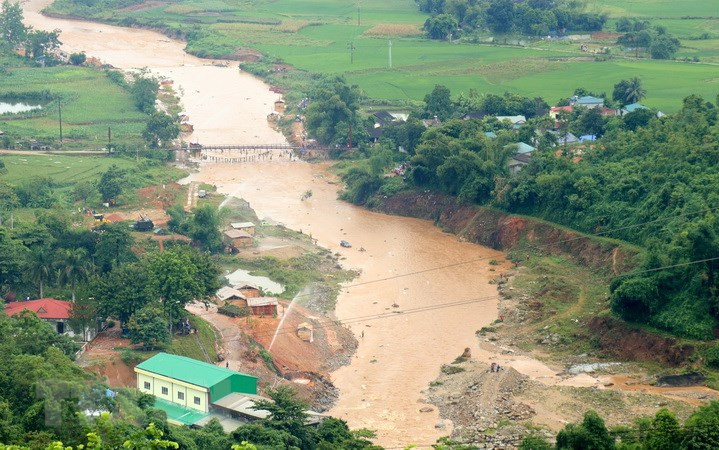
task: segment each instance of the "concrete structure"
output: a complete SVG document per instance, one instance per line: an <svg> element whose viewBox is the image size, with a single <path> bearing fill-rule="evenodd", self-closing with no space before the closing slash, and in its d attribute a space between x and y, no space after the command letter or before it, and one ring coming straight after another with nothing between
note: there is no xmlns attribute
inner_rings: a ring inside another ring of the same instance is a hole
<svg viewBox="0 0 719 450"><path fill-rule="evenodd" d="M232 229L239 230L243 231L252 236L254 236L256 231L256 226L254 223L250 222L234 222L230 224L230 225Z"/></svg>
<svg viewBox="0 0 719 450"><path fill-rule="evenodd" d="M277 314L278 310L279 303L277 299L272 297L258 297L254 298L247 298L247 305L250 309L252 315L267 316L273 316Z"/></svg>
<svg viewBox="0 0 719 450"><path fill-rule="evenodd" d="M243 248L251 247L254 243L253 237L245 231L233 229L224 231L223 240L225 244L235 250Z"/></svg>
<svg viewBox="0 0 719 450"><path fill-rule="evenodd" d="M71 337L78 335L83 336L82 330L72 330L68 323L72 316L72 302L50 298L42 298L42 299L20 302L11 302L6 304L4 311L8 316L13 316L19 314L24 310L28 310L33 312L40 318L51 324L58 334L65 334ZM92 340L96 333L97 326L90 326L85 331L85 335L88 340Z"/></svg>
<svg viewBox="0 0 719 450"><path fill-rule="evenodd" d="M212 403L226 396L236 392L255 395L257 391L257 378L190 358L164 353L159 353L135 367L138 390L144 393L152 394L158 399L170 403L175 406L205 414L209 413ZM180 419L174 421L183 423Z"/></svg>
<svg viewBox="0 0 719 450"><path fill-rule="evenodd" d="M633 103L623 107L620 111L620 115L624 116L625 115L635 111L645 109L650 109L645 106L639 103Z"/></svg>

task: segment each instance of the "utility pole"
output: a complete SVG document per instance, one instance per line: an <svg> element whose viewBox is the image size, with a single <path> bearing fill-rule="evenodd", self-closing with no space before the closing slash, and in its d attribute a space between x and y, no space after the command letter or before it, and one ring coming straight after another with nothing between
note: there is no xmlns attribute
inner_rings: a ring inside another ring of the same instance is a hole
<svg viewBox="0 0 719 450"><path fill-rule="evenodd" d="M61 106L61 102L62 101L58 100L58 104L59 122L59 129L60 145L61 149L63 146L63 142L62 123Z"/></svg>
<svg viewBox="0 0 719 450"><path fill-rule="evenodd" d="M388 44L389 60L389 69L393 68L392 67L392 42L390 39Z"/></svg>
<svg viewBox="0 0 719 450"><path fill-rule="evenodd" d="M351 60L351 64L353 64L354 58L354 53L355 47L353 42L348 43L348 47L350 51Z"/></svg>

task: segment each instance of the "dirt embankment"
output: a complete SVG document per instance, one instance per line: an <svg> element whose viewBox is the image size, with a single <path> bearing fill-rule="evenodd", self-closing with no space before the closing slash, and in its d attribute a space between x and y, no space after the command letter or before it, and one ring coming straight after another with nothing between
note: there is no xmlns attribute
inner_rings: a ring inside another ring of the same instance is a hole
<svg viewBox="0 0 719 450"><path fill-rule="evenodd" d="M658 361L671 367L677 367L685 363L695 350L693 346L685 344L681 344L675 339L660 336L641 330L631 328L619 320L609 317L595 317L588 322L587 328L591 335L597 340L603 352L619 359L633 361Z"/></svg>
<svg viewBox="0 0 719 450"><path fill-rule="evenodd" d="M619 245L610 241L586 236L574 231L536 219L513 215L489 208L472 205L462 205L453 197L431 192L407 191L385 199L377 209L385 213L433 220L435 224L471 242L501 250L517 250L521 244L530 249L538 249L544 253L564 255L577 263L595 269L606 268L615 274L626 272L636 265L636 258L639 252L627 245Z"/></svg>

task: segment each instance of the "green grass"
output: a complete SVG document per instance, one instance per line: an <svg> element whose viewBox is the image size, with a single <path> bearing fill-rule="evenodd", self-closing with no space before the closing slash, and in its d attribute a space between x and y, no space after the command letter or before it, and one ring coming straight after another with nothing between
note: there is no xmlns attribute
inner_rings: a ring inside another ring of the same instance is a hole
<svg viewBox="0 0 719 450"><path fill-rule="evenodd" d="M201 342L210 358L210 364L217 361L216 345L220 338L216 330L207 321L195 316L190 316L189 319L192 326L198 330L197 335L174 336L171 344L168 350L171 353L196 359L202 361L206 361L206 357L197 339Z"/></svg>
<svg viewBox="0 0 719 450"><path fill-rule="evenodd" d="M241 48L254 48L271 57L312 73L344 74L350 82L358 84L370 98L389 100L396 103L419 101L437 84L446 84L456 94L474 89L488 94L508 91L530 96L541 96L551 103L570 95L577 86L600 92L610 92L619 79L641 76L648 90L647 104L668 112L678 110L682 98L694 92L713 99L719 89L716 66L662 61L631 61L620 57L609 62L594 62L592 55L580 52L578 43L548 45L540 41L524 48L432 41L419 37L377 36L366 33L376 25L421 26L428 16L419 12L416 3L410 0L393 1L367 0L361 3L361 25L357 23L357 4L330 0L256 0L251 2L235 0L201 2L197 0L183 0L138 11L105 11L93 17L116 22L129 17L147 26L160 26L183 33L192 27L204 30L188 42L188 49L194 53L207 56L231 55ZM677 57L697 57L706 62L719 62L719 0L689 0L685 2L672 2L665 0L641 0L635 1L603 0L591 3L591 8L608 13L612 17L646 17L686 40ZM80 12L69 5L69 0L59 0L53 6L53 11ZM687 40L706 32L718 39L705 41ZM290 74L281 81L293 88L301 86ZM392 70L388 68L388 39L392 40ZM355 44L354 62L350 63L349 42ZM607 28L610 32L615 25L612 21Z"/></svg>
<svg viewBox="0 0 719 450"><path fill-rule="evenodd" d="M84 148L101 149L107 142L108 127L111 128L114 143L141 144L141 133L144 128L145 115L137 110L129 93L109 80L101 70L91 68L58 66L49 68L29 67L17 67L8 69L6 73L0 76L0 94L11 92L27 92L48 90L54 96L61 97L64 141L64 148ZM25 140L59 141L59 115L56 102L42 116L11 120L9 116L0 116L0 129L9 134Z"/></svg>

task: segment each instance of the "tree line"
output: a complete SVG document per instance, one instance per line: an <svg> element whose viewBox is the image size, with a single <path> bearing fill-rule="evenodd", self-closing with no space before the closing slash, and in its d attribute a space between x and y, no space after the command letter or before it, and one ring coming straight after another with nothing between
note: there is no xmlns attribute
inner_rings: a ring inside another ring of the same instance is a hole
<svg viewBox="0 0 719 450"><path fill-rule="evenodd" d="M556 0L524 0L520 1L504 0L420 0L418 3L420 10L433 15L424 23L424 28L431 39L446 39L451 36L458 37L460 33L475 30L486 30L497 33L508 33L515 32L531 36L545 36L555 33L600 31L605 25L608 17L604 14L585 12L579 2Z"/></svg>
<svg viewBox="0 0 719 450"><path fill-rule="evenodd" d="M515 127L492 116L471 120L451 119L427 129L417 120L389 124L379 144L367 152L368 163L345 172L343 198L361 204L374 204L379 198L408 188L435 189L457 197L464 202L490 205L514 213L532 215L588 233L614 231L609 236L642 246L647 252L639 274L616 277L611 286L611 309L628 321L648 324L680 336L699 339L712 339L719 324L719 304L716 261L683 264L719 256L719 226L715 217L719 202L715 169L719 156L718 105L693 94L685 99L678 113L661 117L646 107L615 117L603 117L600 109L575 108L553 120L545 116L529 118L526 124ZM448 89L439 86L425 98L425 106L415 114L458 117L469 95L450 100ZM621 105L639 101L647 94L638 78L617 82L611 98L606 94L595 94ZM515 175L509 174L508 161L517 152L517 141L535 146L528 165ZM599 140L576 147L564 145L567 133L593 135ZM486 111L502 96L474 96L480 111ZM388 168L408 164L403 177L384 177ZM534 100L525 103L532 108L542 102ZM593 94L579 88L578 95ZM653 270L679 264L671 269ZM396 151L401 146L407 154Z"/></svg>

